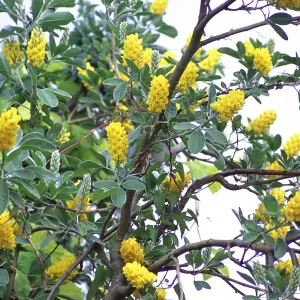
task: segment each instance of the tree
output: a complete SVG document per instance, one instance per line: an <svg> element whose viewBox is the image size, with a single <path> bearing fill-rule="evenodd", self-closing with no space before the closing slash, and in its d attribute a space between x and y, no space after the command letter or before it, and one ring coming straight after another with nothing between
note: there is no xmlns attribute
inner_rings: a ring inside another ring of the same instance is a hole
<svg viewBox="0 0 300 300"><path fill-rule="evenodd" d="M243 121L239 113L247 99L253 97L258 102L271 91L293 86L299 92L300 59L274 50L274 41L251 40L251 29L270 25L282 39L289 40L281 25L299 25L300 17L290 15L287 10L300 11L299 0L242 1L230 0L217 1L201 0L198 21L182 50L181 58L156 43L161 34L176 38L177 30L163 21L168 0L155 0L150 4L137 1L103 0L100 7L81 0L76 5L78 15L75 20L69 8L75 7L75 0L32 0L29 15L22 0L2 0L0 4L0 12L9 16L16 24L1 29L2 51L0 58L0 139L1 161L0 198L0 299L83 299L83 290L87 290L86 299L166 299L167 289L174 288L180 300L185 298L181 280L183 274L193 275L196 291L210 288L208 276L220 277L244 299L286 299L293 296L300 283L298 248L300 213L299 169L300 133L295 133L283 146L280 135L271 135L268 131L276 118L276 111L270 110L262 113L254 120ZM241 224L241 235L230 240L201 240L192 243L183 237L191 224L198 224L198 213L189 208L188 202L196 201L204 188L221 193L220 188L255 194L262 202L252 216L245 216L241 210L233 212ZM263 13L262 21L209 37L204 36L206 25L225 11L233 12L242 10L252 13ZM241 68L227 84L220 59L222 54L240 62ZM249 32L249 40L237 42L235 49L225 47L217 49L209 44L242 32ZM228 259L244 270L239 273L241 280L233 279L224 267ZM167 284L163 278L169 270L176 270L174 281ZM293 73L280 73L276 68L289 64L295 69ZM235 246L245 251L241 257L234 254ZM248 144L241 149L238 143L242 138ZM244 294L243 286L251 289L252 293ZM270 7L275 7L279 11L271 15ZM84 284L86 288L81 290L76 283ZM69 34L68 26L73 22L74 26ZM247 261L245 254L254 253ZM206 277L198 281L198 274Z"/></svg>

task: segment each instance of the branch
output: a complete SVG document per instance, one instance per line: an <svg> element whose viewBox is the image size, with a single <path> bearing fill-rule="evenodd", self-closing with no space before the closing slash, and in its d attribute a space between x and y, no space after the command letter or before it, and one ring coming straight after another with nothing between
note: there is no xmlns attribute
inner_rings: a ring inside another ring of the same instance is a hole
<svg viewBox="0 0 300 300"><path fill-rule="evenodd" d="M183 300L184 295L182 281L181 283L180 269L179 262L177 258L175 257L171 257L171 259L175 262L176 266L176 272L178 284L180 291L180 295L179 300Z"/></svg>
<svg viewBox="0 0 300 300"><path fill-rule="evenodd" d="M199 43L199 47L202 47L215 41L226 38L233 35L243 32L251 30L257 28L267 25L269 25L269 21L265 20L263 21L249 25L236 29L231 30L215 36L209 38L204 40ZM292 18L292 22L299 21L300 21L300 16L298 16Z"/></svg>

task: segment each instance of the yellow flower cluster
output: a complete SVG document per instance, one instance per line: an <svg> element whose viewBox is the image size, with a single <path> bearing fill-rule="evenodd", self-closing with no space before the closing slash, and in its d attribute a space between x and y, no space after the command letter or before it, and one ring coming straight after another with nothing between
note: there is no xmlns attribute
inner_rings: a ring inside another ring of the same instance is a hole
<svg viewBox="0 0 300 300"><path fill-rule="evenodd" d="M289 157L291 157L297 155L300 150L300 134L294 134L294 135L290 137L290 138L285 144L283 147L283 149Z"/></svg>
<svg viewBox="0 0 300 300"><path fill-rule="evenodd" d="M172 52L168 50L169 51L166 51L163 55L162 59L160 61L159 65L160 69L162 67L167 67L171 64L166 60L166 58L170 58L176 61L177 59L175 53Z"/></svg>
<svg viewBox="0 0 300 300"><path fill-rule="evenodd" d="M197 65L193 62L190 62L183 73L177 86L181 93L183 93L185 92L187 88L196 86L195 85L198 71Z"/></svg>
<svg viewBox="0 0 300 300"><path fill-rule="evenodd" d="M2 49L4 57L8 60L9 63L11 68L19 66L24 58L24 54L20 49L20 43L16 40L6 40L4 43L3 49Z"/></svg>
<svg viewBox="0 0 300 300"><path fill-rule="evenodd" d="M71 133L66 131L67 130L63 129L60 134L57 140L57 144L60 145L61 145L69 141L70 139Z"/></svg>
<svg viewBox="0 0 300 300"><path fill-rule="evenodd" d="M279 271L279 272L285 269L286 280L287 279L289 279L291 270L292 270L293 266L293 264L291 260L288 260L284 262L283 261L279 261L275 266L275 270ZM300 262L300 256L297 258L298 262L299 264Z"/></svg>
<svg viewBox="0 0 300 300"><path fill-rule="evenodd" d="M218 101L213 103L210 105L212 109L219 113L221 121L222 120L230 120L233 116L235 114L243 107L245 98L244 92L241 90L234 90L236 91L231 91L226 95L219 97Z"/></svg>
<svg viewBox="0 0 300 300"><path fill-rule="evenodd" d="M214 48L209 50L208 49L207 54L208 56L199 63L199 67L207 72L211 72L213 69L218 63L222 55L219 51L218 53L218 49Z"/></svg>
<svg viewBox="0 0 300 300"><path fill-rule="evenodd" d="M276 161L274 161L274 162L270 164L270 165L263 169L266 170L282 170L283 172L284 168ZM280 176L277 175L267 175L266 177L270 179L273 179Z"/></svg>
<svg viewBox="0 0 300 300"><path fill-rule="evenodd" d="M31 37L28 43L26 52L27 54L28 61L32 63L33 67L39 67L44 60L46 52L45 50L46 46L46 40L45 35L42 30L38 28L34 28L32 32Z"/></svg>
<svg viewBox="0 0 300 300"><path fill-rule="evenodd" d="M245 49L245 55L248 56L254 56L255 49L250 40L246 40L244 43Z"/></svg>
<svg viewBox="0 0 300 300"><path fill-rule="evenodd" d="M78 74L79 74L87 78L89 78L87 70L89 70L93 72L95 71L95 68L89 63L91 62L86 62L86 66L87 68L85 70L78 67L77 66L77 70ZM88 89L91 89L93 86L83 78L82 77L82 82L84 86Z"/></svg>
<svg viewBox="0 0 300 300"><path fill-rule="evenodd" d="M166 299L167 291L164 289L158 289L157 292L157 300L164 300Z"/></svg>
<svg viewBox="0 0 300 300"><path fill-rule="evenodd" d="M6 211L1 215L0 216L0 249L14 249L16 245L15 242L15 235L13 231L13 226L10 221L10 215L8 211Z"/></svg>
<svg viewBox="0 0 300 300"><path fill-rule="evenodd" d="M59 280L62 275L68 270L71 265L75 262L76 258L75 256L70 256L72 257L68 257L54 264L48 268L45 272L46 278L51 281L55 282ZM67 280L71 280L77 273L76 269L75 269L68 275Z"/></svg>
<svg viewBox="0 0 300 300"><path fill-rule="evenodd" d="M188 36L184 50L186 50L190 43L192 38L192 33ZM194 56L196 59L200 59L201 53L201 48L199 48L194 55Z"/></svg>
<svg viewBox="0 0 300 300"><path fill-rule="evenodd" d="M142 288L146 285L152 284L156 279L156 275L154 273L150 272L146 268L136 261L132 262L134 263L128 263L123 267L123 271L124 275L129 283L134 287L138 289Z"/></svg>
<svg viewBox="0 0 300 300"><path fill-rule="evenodd" d="M149 64L147 65L151 66L151 62L152 50L151 48L146 48L143 53L143 64Z"/></svg>
<svg viewBox="0 0 300 300"><path fill-rule="evenodd" d="M136 238L130 238L126 240L124 240L122 241L120 250L122 258L126 264L127 263L129 262L131 263L135 261L140 262L138 263L143 263L144 259L144 252L140 245L136 240Z"/></svg>
<svg viewBox="0 0 300 300"><path fill-rule="evenodd" d="M281 212L284 217L285 217L287 221L296 222L300 222L300 191L297 191L293 197L288 201L287 205L282 208Z"/></svg>
<svg viewBox="0 0 300 300"><path fill-rule="evenodd" d="M168 5L168 0L154 0L150 7L150 12L151 12L156 15L158 15L160 16L164 14Z"/></svg>
<svg viewBox="0 0 300 300"><path fill-rule="evenodd" d="M185 172L184 175L184 179L183 181L179 173L177 173L175 174L175 178L171 177L172 178L168 177L161 183L161 186L162 190L167 191L169 191L174 190L179 192L186 187L191 180L191 175L189 172Z"/></svg>
<svg viewBox="0 0 300 300"><path fill-rule="evenodd" d="M86 195L82 203L79 204L79 201L80 203L82 197L78 197L74 200L70 200L66 202L68 208L82 210L86 211L90 210L90 198L87 196ZM79 214L79 220L82 221L86 221L87 219L87 215L85 214Z"/></svg>
<svg viewBox="0 0 300 300"><path fill-rule="evenodd" d="M169 85L168 81L163 75L159 75L154 77L151 82L150 90L148 96L148 102L149 110L152 112L159 113L163 111L166 107L168 103L169 99L168 100L169 94Z"/></svg>
<svg viewBox="0 0 300 300"><path fill-rule="evenodd" d="M124 43L124 46L122 51L123 65L127 66L126 58L132 61L133 61L138 68L141 68L143 64L144 58L143 60L144 53L143 49L142 42L139 38L137 33L133 34L131 34L126 36Z"/></svg>
<svg viewBox="0 0 300 300"><path fill-rule="evenodd" d="M276 6L278 9L282 9L286 10L287 9L299 8L300 6L300 0L277 0L276 2Z"/></svg>
<svg viewBox="0 0 300 300"><path fill-rule="evenodd" d="M0 117L0 151L8 151L12 149L16 142L17 132L20 128L19 124L18 124L21 119L21 118L18 114L16 108L13 107L8 110L3 112L2 113Z"/></svg>
<svg viewBox="0 0 300 300"><path fill-rule="evenodd" d="M275 122L277 115L277 113L273 110L267 110L261 114L248 125L246 129L248 132L252 130L256 133L255 134L259 135L263 132L264 132L268 131L271 125Z"/></svg>
<svg viewBox="0 0 300 300"><path fill-rule="evenodd" d="M111 122L106 128L107 135L108 139L108 151L110 155L111 155L113 160L121 162L125 162L127 160L128 146L129 148L128 140L128 136L126 131L120 122Z"/></svg>
<svg viewBox="0 0 300 300"><path fill-rule="evenodd" d="M125 118L122 122L122 127L125 129L127 133L133 130L134 130L135 126L133 125L131 120L127 118Z"/></svg>
<svg viewBox="0 0 300 300"><path fill-rule="evenodd" d="M273 230L269 231L267 234L273 238L275 240L277 240L279 238L285 238L285 237L287 233L290 229L290 226L284 226L277 228L275 228L274 227L274 226L270 224L266 224L265 227L268 230L274 228ZM282 217L281 221L283 222L284 220Z"/></svg>
<svg viewBox="0 0 300 300"><path fill-rule="evenodd" d="M262 202L258 207L255 212L254 217L257 220L262 221L262 223L266 224L270 221L271 217L271 216L266 214L266 208ZM285 193L279 188L274 188L270 193L270 195L274 196L279 204L281 204L284 202L285 198Z"/></svg>
<svg viewBox="0 0 300 300"><path fill-rule="evenodd" d="M265 76L267 76L271 70L272 62L271 56L268 49L266 48L256 48L254 52L254 61L253 59L254 67L255 69Z"/></svg>

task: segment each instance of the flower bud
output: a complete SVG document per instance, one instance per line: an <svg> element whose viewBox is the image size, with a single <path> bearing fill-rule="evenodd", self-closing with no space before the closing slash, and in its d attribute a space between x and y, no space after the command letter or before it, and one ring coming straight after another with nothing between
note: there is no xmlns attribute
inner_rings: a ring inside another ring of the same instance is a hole
<svg viewBox="0 0 300 300"><path fill-rule="evenodd" d="M266 283L267 279L266 281L266 275L265 270L259 262L254 262L254 276L258 283L264 283L262 284Z"/></svg>
<svg viewBox="0 0 300 300"><path fill-rule="evenodd" d="M158 50L153 50L151 56L151 73L153 74L157 71L161 58Z"/></svg>
<svg viewBox="0 0 300 300"><path fill-rule="evenodd" d="M119 30L120 41L123 42L125 40L127 31L127 25L128 25L126 21L124 21L120 23Z"/></svg>
<svg viewBox="0 0 300 300"><path fill-rule="evenodd" d="M50 164L50 171L54 173L55 174L57 174L59 170L60 164L60 155L59 150L54 151L51 155Z"/></svg>

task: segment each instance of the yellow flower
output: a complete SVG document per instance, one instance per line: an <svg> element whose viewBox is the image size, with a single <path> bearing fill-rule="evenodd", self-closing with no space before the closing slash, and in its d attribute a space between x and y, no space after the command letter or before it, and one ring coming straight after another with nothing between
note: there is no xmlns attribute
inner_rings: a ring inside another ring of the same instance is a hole
<svg viewBox="0 0 300 300"><path fill-rule="evenodd" d="M255 212L254 217L257 220L262 221L262 223L267 224L271 219L271 215L269 215L265 213L267 210L264 204L262 202L258 207ZM280 188L276 188L272 190L271 189L270 195L271 195L277 199L278 204L283 204L283 203L285 199L285 193Z"/></svg>
<svg viewBox="0 0 300 300"><path fill-rule="evenodd" d="M135 129L135 126L133 125L131 120L127 118L125 118L122 122L122 126L126 131L127 133Z"/></svg>
<svg viewBox="0 0 300 300"><path fill-rule="evenodd" d="M299 8L300 6L300 0L277 0L276 2L276 6L278 9L282 9L286 10L287 9Z"/></svg>
<svg viewBox="0 0 300 300"><path fill-rule="evenodd" d="M0 216L0 249L14 249L16 245L15 242L15 235L13 231L13 227L10 221L10 215L8 211L6 211L1 215Z"/></svg>
<svg viewBox="0 0 300 300"><path fill-rule="evenodd" d="M156 280L156 276L154 273L150 272L143 266L139 263L135 261L136 262L130 263L125 263L127 264L123 267L123 271L124 275L129 283L134 287L138 289L142 289L145 285L149 285L152 283Z"/></svg>
<svg viewBox="0 0 300 300"><path fill-rule="evenodd" d="M231 91L226 95L219 97L218 101L211 104L211 108L217 112L219 113L221 121L222 120L230 120L233 116L235 114L243 107L245 100L244 92L240 90L234 90L236 91Z"/></svg>
<svg viewBox="0 0 300 300"><path fill-rule="evenodd" d="M157 300L166 300L167 291L164 289L157 289Z"/></svg>
<svg viewBox="0 0 300 300"><path fill-rule="evenodd" d="M177 61L177 59L175 53L174 53L170 51L166 51L163 55L162 59L160 61L159 65L160 69L162 67L167 67L171 64L166 60L166 58L170 58L176 61Z"/></svg>
<svg viewBox="0 0 300 300"><path fill-rule="evenodd" d="M74 184L75 188L76 187L80 184L81 180L77 180Z"/></svg>
<svg viewBox="0 0 300 300"><path fill-rule="evenodd" d="M151 65L151 63L152 49L150 48L146 48L143 53L143 64L148 64L150 68Z"/></svg>
<svg viewBox="0 0 300 300"><path fill-rule="evenodd" d="M72 257L68 257L54 264L48 268L45 272L46 278L51 281L55 282L59 280L64 273L68 270L71 265L75 262L76 258L75 256L70 256ZM72 279L77 273L76 269L74 269L68 276L66 280L68 281Z"/></svg>
<svg viewBox="0 0 300 300"><path fill-rule="evenodd" d="M186 50L190 43L192 38L192 33L188 36L184 50ZM194 55L194 56L196 59L200 59L201 53L201 48L199 48Z"/></svg>
<svg viewBox="0 0 300 300"><path fill-rule="evenodd" d="M294 134L294 135L290 137L290 138L285 144L283 147L283 149L289 157L291 157L297 155L300 150L300 134Z"/></svg>
<svg viewBox="0 0 300 300"><path fill-rule="evenodd" d="M250 40L246 40L244 43L245 49L245 55L248 56L254 56L255 49Z"/></svg>
<svg viewBox="0 0 300 300"><path fill-rule="evenodd" d="M282 170L283 172L284 168L276 161L275 161L265 168L263 169L266 170ZM270 179L273 179L281 176L278 175L267 175L266 177Z"/></svg>
<svg viewBox="0 0 300 300"><path fill-rule="evenodd" d="M71 133L66 131L64 128L63 128L57 140L57 144L60 145L61 145L69 141L70 139Z"/></svg>
<svg viewBox="0 0 300 300"><path fill-rule="evenodd" d="M74 200L70 200L66 202L68 208L82 210L86 211L90 210L89 205L90 207L90 199L87 195L84 199L83 203L80 203L82 198L81 196L79 197L78 197ZM79 220L82 221L86 221L87 219L87 215L85 214L79 214ZM76 186L78 185L73 184Z"/></svg>
<svg viewBox="0 0 300 300"><path fill-rule="evenodd" d="M79 74L87 78L87 79L89 78L88 73L87 69L88 70L89 70L93 72L95 71L95 68L89 63L91 62L86 62L86 66L87 68L85 70L78 67L77 66L77 70L78 74ZM93 86L88 81L83 78L81 79L83 84L87 89L91 89Z"/></svg>
<svg viewBox="0 0 300 300"><path fill-rule="evenodd" d="M4 57L7 59L10 65L11 68L19 66L24 58L24 55L22 51L21 53L20 47L20 43L16 40L7 40L4 42L3 51L2 49Z"/></svg>
<svg viewBox="0 0 300 300"><path fill-rule="evenodd" d="M13 107L8 110L3 112L2 113L0 117L0 151L8 151L12 149L16 142L17 132L20 128L19 124L18 124L21 119L21 118L18 114L16 108Z"/></svg>
<svg viewBox="0 0 300 300"><path fill-rule="evenodd" d="M135 34L131 34L126 36L124 43L124 46L122 51L123 65L127 67L127 64L126 59L128 59L134 62L137 67L140 68L143 66L143 54L144 54L143 50L142 41L138 39L138 35L136 32Z"/></svg>
<svg viewBox="0 0 300 300"><path fill-rule="evenodd" d="M161 189L165 191L169 191L174 190L179 192L186 187L191 180L191 175L189 172L185 172L184 174L184 178L183 181L179 173L177 173L175 174L175 178L171 177L171 180L168 176L161 184Z"/></svg>
<svg viewBox="0 0 300 300"><path fill-rule="evenodd" d="M218 63L222 55L218 50L217 48L214 48L209 50L208 49L207 54L208 56L199 63L199 67L207 72L211 72L213 69Z"/></svg>
<svg viewBox="0 0 300 300"><path fill-rule="evenodd" d="M150 7L150 12L151 12L156 15L158 15L160 16L164 14L168 5L168 0L154 0Z"/></svg>
<svg viewBox="0 0 300 300"><path fill-rule="evenodd" d="M266 111L258 116L258 117L251 122L246 129L246 131L251 131L252 129L255 133L255 134L259 135L263 132L264 132L268 131L271 125L275 122L277 115L277 113L273 110L268 110Z"/></svg>
<svg viewBox="0 0 300 300"><path fill-rule="evenodd" d="M31 34L31 37L28 43L26 52L27 54L28 61L32 63L33 67L39 67L44 60L46 52L45 50L46 46L46 39L45 35L42 30L38 28L34 28Z"/></svg>
<svg viewBox="0 0 300 300"><path fill-rule="evenodd" d="M272 62L271 56L268 49L266 48L256 48L254 51L254 58L253 62L254 64L254 68L262 74L262 75L267 76L271 70Z"/></svg>
<svg viewBox="0 0 300 300"><path fill-rule="evenodd" d="M275 228L267 233L267 234L273 238L275 240L277 240L279 238L285 238L285 237L287 233L290 229L290 226L284 226L277 228L270 224L266 224L265 226L266 230L271 230L269 229Z"/></svg>
<svg viewBox="0 0 300 300"><path fill-rule="evenodd" d="M281 212L284 217L285 217L287 221L296 222L300 222L300 191L297 191L293 197L288 201L287 205L282 208Z"/></svg>
<svg viewBox="0 0 300 300"><path fill-rule="evenodd" d="M169 99L168 100L169 94L169 85L168 80L162 75L158 75L160 76L154 76L154 78L152 79L147 102L149 107L149 111L153 112L158 113L162 112L166 107L168 103Z"/></svg>
<svg viewBox="0 0 300 300"><path fill-rule="evenodd" d="M106 128L108 140L108 151L110 155L111 155L113 160L121 162L125 162L127 160L128 146L129 148L128 140L128 136L125 129L122 126L120 122L111 122Z"/></svg>
<svg viewBox="0 0 300 300"><path fill-rule="evenodd" d="M131 263L135 261L141 263L143 263L144 259L144 251L136 240L136 238L130 238L126 240L124 240L122 241L120 250L122 258L126 264L127 263L129 262Z"/></svg>
<svg viewBox="0 0 300 300"><path fill-rule="evenodd" d="M11 220L12 225L13 229L13 233L15 236L19 235L20 227L16 221L15 220Z"/></svg>
<svg viewBox="0 0 300 300"><path fill-rule="evenodd" d="M196 83L196 81L198 70L197 66L194 62L190 62L182 75L178 84L178 86L177 86L181 93L184 93L188 87L194 87Z"/></svg>
<svg viewBox="0 0 300 300"><path fill-rule="evenodd" d="M283 261L279 261L275 266L275 270L279 271L279 272L285 269L286 280L287 279L289 279L291 270L293 268L293 264L291 260L288 260L284 262ZM298 263L300 263L300 257L297 257Z"/></svg>

